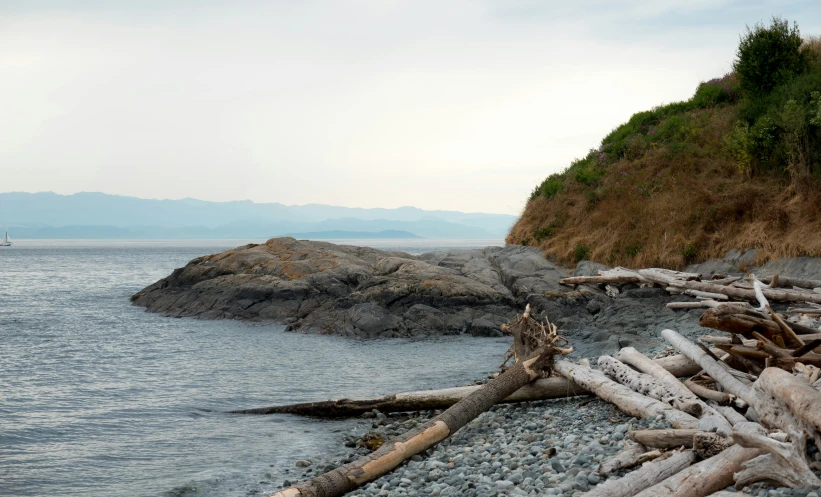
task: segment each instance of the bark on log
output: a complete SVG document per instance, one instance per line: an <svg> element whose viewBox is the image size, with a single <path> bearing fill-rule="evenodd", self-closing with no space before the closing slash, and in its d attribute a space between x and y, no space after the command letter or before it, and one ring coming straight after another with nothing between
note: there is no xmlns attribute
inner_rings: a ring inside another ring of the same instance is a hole
<svg viewBox="0 0 821 497"><path fill-rule="evenodd" d="M700 281L678 279L654 268L652 269L643 269L638 271L639 275L655 283L685 289L690 289L723 294L729 297L753 302L757 301L755 291L731 286L726 286ZM804 302L821 303L821 294L816 293L774 288L763 288L762 293L769 301Z"/></svg>
<svg viewBox="0 0 821 497"><path fill-rule="evenodd" d="M701 407L701 413L699 423L699 428L709 431L716 431L727 436L731 432L732 426L721 414L701 400L674 376L656 363L632 347L624 347L618 353L616 358L633 366L640 371L651 376L664 385L683 402L696 403Z"/></svg>
<svg viewBox="0 0 821 497"><path fill-rule="evenodd" d="M712 358L697 346L673 330L666 329L662 331L661 335L674 347L699 365L718 383L722 385L725 390L751 405L752 394L750 388L737 379Z"/></svg>
<svg viewBox="0 0 821 497"><path fill-rule="evenodd" d="M554 371L595 394L602 399L615 405L622 411L635 417L662 416L673 426L677 428L696 428L698 423L696 419L688 414L673 408L668 404L650 398L637 393L626 387L610 379L601 372L563 360L558 360L554 366Z"/></svg>
<svg viewBox="0 0 821 497"><path fill-rule="evenodd" d="M741 464L759 455L759 451L735 445L717 455L689 467L667 479L635 495L635 497L706 497L733 484L733 474L739 470Z"/></svg>
<svg viewBox="0 0 821 497"><path fill-rule="evenodd" d="M639 456L647 452L646 448L641 444L625 441L625 449L616 454L614 457L606 461L601 464L598 472L600 476L604 477L611 473L624 468L628 468L637 465Z"/></svg>
<svg viewBox="0 0 821 497"><path fill-rule="evenodd" d="M472 385L435 390L405 392L372 399L342 399L238 410L229 411L229 413L258 415L281 414L291 414L324 418L353 417L376 409L385 413L440 409L446 409L475 391L480 390L481 386ZM586 390L562 377L552 377L537 380L523 387L502 401L507 403L544 400L592 394ZM676 377L690 376L697 373L702 368L681 354L653 360Z"/></svg>
<svg viewBox="0 0 821 497"><path fill-rule="evenodd" d="M782 287L797 287L805 289L812 290L815 288L821 287L821 280L806 279L800 278L777 275L777 285L773 286L773 288ZM771 285L773 278L762 278L761 280L763 283Z"/></svg>
<svg viewBox="0 0 821 497"><path fill-rule="evenodd" d="M693 436L699 433L707 433L703 430L697 429L659 429L657 430L640 430L629 432L628 435L630 439L644 446L660 449L668 449L680 447L693 448Z"/></svg>
<svg viewBox="0 0 821 497"><path fill-rule="evenodd" d="M275 493L273 497L329 497L342 495L389 472L408 458L423 451L445 439L476 417L526 384L541 376L543 365L552 360L554 350L548 348L534 357L524 361L518 361L499 376L448 409L422 426L383 445L376 451L353 462L325 473L307 481Z"/></svg>
<svg viewBox="0 0 821 497"><path fill-rule="evenodd" d="M629 473L620 479L610 479L599 485L591 491L582 495L586 497L629 497L662 481L678 473L694 463L696 458L692 451L677 452L662 460L651 461L646 463L638 469Z"/></svg>
<svg viewBox="0 0 821 497"><path fill-rule="evenodd" d="M809 467L806 455L806 434L802 431L790 428L789 433L791 442L781 442L768 437L766 431L756 423L745 423L735 427L733 437L736 443L744 447L760 449L764 454L744 463L740 472L735 474L735 481L739 488L760 481L774 482L781 486L785 486L793 488L806 487L821 487L821 481Z"/></svg>

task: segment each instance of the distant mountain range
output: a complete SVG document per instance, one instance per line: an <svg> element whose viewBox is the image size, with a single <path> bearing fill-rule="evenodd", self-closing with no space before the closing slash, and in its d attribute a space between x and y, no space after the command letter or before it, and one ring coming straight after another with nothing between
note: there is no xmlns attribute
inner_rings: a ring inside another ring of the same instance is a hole
<svg viewBox="0 0 821 497"><path fill-rule="evenodd" d="M192 199L172 200L156 200L86 192L63 196L51 192L33 193L0 193L0 225L8 226L11 236L16 239L185 239L264 238L286 235L309 239L418 238L444 238L495 239L504 238L517 217L502 214L466 213L451 211L427 211L413 207L402 207L394 209L363 209L314 204L291 206L275 203L256 203L249 201L211 202Z"/></svg>

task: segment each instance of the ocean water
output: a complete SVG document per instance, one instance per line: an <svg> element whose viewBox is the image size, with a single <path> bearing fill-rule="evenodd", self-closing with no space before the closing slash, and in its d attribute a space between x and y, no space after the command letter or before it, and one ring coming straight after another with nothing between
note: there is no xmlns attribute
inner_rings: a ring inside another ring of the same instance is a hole
<svg viewBox="0 0 821 497"><path fill-rule="evenodd" d="M224 240L207 242L18 241L11 249L0 249L0 496L212 496L262 495L287 478L296 459L341 453L344 433L363 433L370 427L358 419L325 421L283 415L261 416L228 415L226 410L341 397L369 397L400 391L462 385L488 373L499 363L509 342L498 338L450 337L421 340L357 340L283 332L281 325L166 318L130 305L129 296L195 257L246 243ZM361 244L413 252L501 244L497 241L370 241Z"/></svg>

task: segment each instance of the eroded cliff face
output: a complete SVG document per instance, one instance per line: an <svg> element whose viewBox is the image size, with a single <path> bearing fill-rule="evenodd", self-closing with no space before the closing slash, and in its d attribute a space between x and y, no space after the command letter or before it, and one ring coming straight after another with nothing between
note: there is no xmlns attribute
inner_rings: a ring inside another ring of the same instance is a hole
<svg viewBox="0 0 821 497"><path fill-rule="evenodd" d="M697 312L674 312L663 305L675 299L661 289L624 287L622 293L612 299L600 287L567 287L557 282L570 272L545 259L537 248L513 245L415 255L366 248L277 237L257 246L253 244L196 259L134 295L133 302L151 311L177 317L186 316L213 319L271 320L288 325L291 330L364 337L389 337L467 333L484 336L499 336L501 326L531 303L535 314L548 317L574 338L574 344L582 355L610 353L627 344L643 350L660 346L658 331L667 326L685 332L699 332ZM573 274L593 274L604 266L583 262Z"/></svg>

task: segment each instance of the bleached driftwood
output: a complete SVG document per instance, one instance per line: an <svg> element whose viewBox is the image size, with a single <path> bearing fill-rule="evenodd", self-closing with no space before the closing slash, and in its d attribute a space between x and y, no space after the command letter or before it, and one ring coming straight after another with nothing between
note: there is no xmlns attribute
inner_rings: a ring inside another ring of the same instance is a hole
<svg viewBox="0 0 821 497"><path fill-rule="evenodd" d="M726 295L718 293L708 292L690 289L682 289L675 287L667 287L665 290L672 294L683 294L697 298L705 299L705 301L715 301L720 300L724 301L730 298Z"/></svg>
<svg viewBox="0 0 821 497"><path fill-rule="evenodd" d="M623 385L638 393L669 404L677 409L697 417L702 415L702 406L692 394L683 397L677 389L672 389L660 381L647 374L637 372L611 356L599 356L598 365L603 372Z"/></svg>
<svg viewBox="0 0 821 497"><path fill-rule="evenodd" d="M764 454L744 463L741 470L735 474L735 482L739 488L760 481L775 482L780 485L795 488L804 487L821 487L821 481L809 467L806 454L806 433L792 428L789 429L790 442L781 442L769 437L763 427L755 423L745 423L734 427L733 438L736 443L744 447L760 449Z"/></svg>
<svg viewBox="0 0 821 497"><path fill-rule="evenodd" d="M778 275L773 276L775 277L767 278L761 278L762 282L769 285L771 288L784 287L797 287L810 290L821 287L821 280L807 279ZM777 279L777 284L773 285L773 279Z"/></svg>
<svg viewBox="0 0 821 497"><path fill-rule="evenodd" d="M666 329L661 332L662 337L683 354L698 364L718 383L728 392L750 404L752 396L750 388L740 381L700 348L673 330Z"/></svg>
<svg viewBox="0 0 821 497"><path fill-rule="evenodd" d="M675 396L682 402L699 404L701 412L699 423L699 428L709 431L716 431L725 435L729 434L731 430L731 424L718 412L704 402L679 381L676 377L643 354L632 347L624 347L617 354L617 359L622 361L649 375L662 384Z"/></svg>
<svg viewBox="0 0 821 497"><path fill-rule="evenodd" d="M681 471L669 478L635 495L635 497L706 497L733 484L733 474L738 471L743 463L759 455L759 450L746 448L735 445L717 455L693 465Z"/></svg>
<svg viewBox="0 0 821 497"><path fill-rule="evenodd" d="M696 428L698 423L696 418L674 408L668 404L637 393L630 389L612 380L601 372L588 367L581 366L565 360L558 360L554 365L554 371L595 394L600 398L615 405L624 412L632 416L638 417L661 416L675 428Z"/></svg>
<svg viewBox="0 0 821 497"><path fill-rule="evenodd" d="M615 456L601 464L598 471L599 475L603 477L620 469L632 467L638 464L639 457L648 451L643 445L629 441L624 442L625 449L617 453Z"/></svg>
<svg viewBox="0 0 821 497"><path fill-rule="evenodd" d="M582 494L586 497L629 497L662 481L678 473L694 463L696 458L692 451L673 452L669 457L648 462L639 468L618 479L609 479L589 492Z"/></svg>
<svg viewBox="0 0 821 497"><path fill-rule="evenodd" d="M814 437L817 445L821 446L821 393L803 380L787 372L777 368L766 368L752 387L755 401L751 403L762 423L766 426L772 428L779 428L784 431L791 429L799 429L805 431Z"/></svg>
<svg viewBox="0 0 821 497"><path fill-rule="evenodd" d="M671 302L665 305L667 308L674 309L686 309L707 308L711 308L718 307L722 303L715 300L700 300L702 301L688 302Z"/></svg>
<svg viewBox="0 0 821 497"><path fill-rule="evenodd" d="M718 411L729 421L731 425L735 425L742 422L746 422L747 420L744 416L731 407L727 406L720 406L711 402L710 402L713 407ZM740 402L744 402L739 399L737 399Z"/></svg>
<svg viewBox="0 0 821 497"><path fill-rule="evenodd" d="M732 337L721 337L709 335L703 335L699 337L699 340L706 343L715 344L724 344L729 345L734 343ZM741 345L753 347L757 344L757 340L745 339L741 339Z"/></svg>
<svg viewBox="0 0 821 497"><path fill-rule="evenodd" d="M594 284L602 284L615 283L619 284L626 283L647 283L648 281L642 277L635 271L619 267L617 267L609 270L598 271L598 276L580 276L570 277L559 280L559 284L572 285L578 285L583 284L587 285Z"/></svg>
<svg viewBox="0 0 821 497"><path fill-rule="evenodd" d="M646 447L661 449L667 449L681 447L691 448L693 445L693 436L699 433L707 433L703 430L697 429L659 429L655 430L637 430L628 433L630 439Z"/></svg>
<svg viewBox="0 0 821 497"><path fill-rule="evenodd" d="M639 274L648 280L661 285L685 289L689 289L722 294L735 299L757 302L756 294L754 289L747 289L730 286L719 285L712 283L700 281L680 279L670 275L663 270L652 268L639 270ZM761 288L762 295L767 299L772 301L801 302L821 303L821 294L812 292L773 288Z"/></svg>

